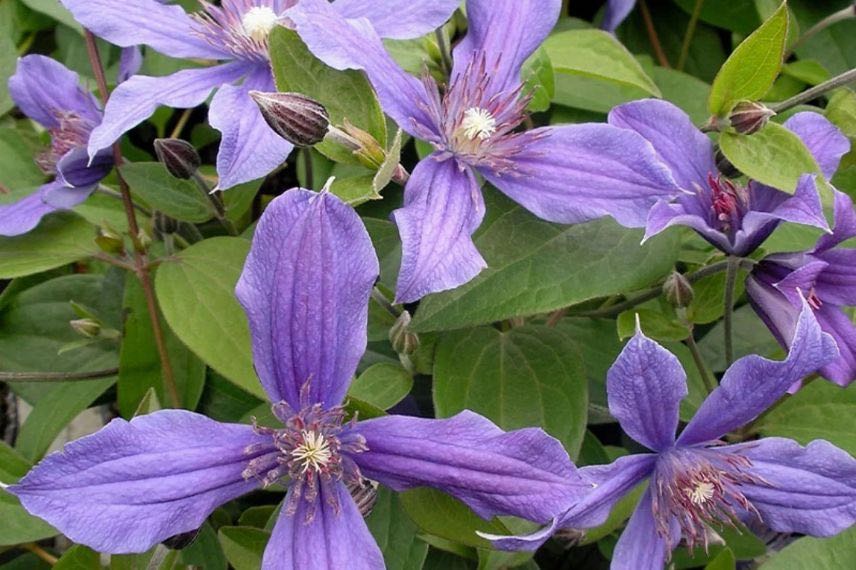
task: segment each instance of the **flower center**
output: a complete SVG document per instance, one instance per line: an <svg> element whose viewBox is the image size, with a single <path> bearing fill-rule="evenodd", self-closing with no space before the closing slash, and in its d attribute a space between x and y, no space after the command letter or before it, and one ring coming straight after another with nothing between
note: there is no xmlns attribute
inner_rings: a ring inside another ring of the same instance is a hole
<svg viewBox="0 0 856 570"><path fill-rule="evenodd" d="M50 129L51 141L50 149L42 153L36 158L36 162L46 174L54 174L57 162L67 153L75 148L86 145L91 132L95 125L87 119L83 118L72 112L58 112L56 115L59 125Z"/></svg>
<svg viewBox="0 0 856 570"><path fill-rule="evenodd" d="M713 216L723 232L728 233L739 229L743 215L748 207L749 198L747 189L736 185L730 181L719 176L714 177L712 174L708 174L708 184L711 191L711 208Z"/></svg>
<svg viewBox="0 0 856 570"><path fill-rule="evenodd" d="M326 468L333 458L333 453L327 440L324 435L313 431L302 431L303 442L295 447L290 453L297 463L303 463L302 472L306 473L307 470L312 469L319 472Z"/></svg>
<svg viewBox="0 0 856 570"><path fill-rule="evenodd" d="M258 6L252 8L243 15L242 20L243 29L247 36L260 43L266 41L268 36L278 23L278 16L270 7L264 6Z"/></svg>
<svg viewBox="0 0 856 570"><path fill-rule="evenodd" d="M255 425L256 433L271 437L271 442L252 446L245 453L255 456L248 463L243 473L244 479L257 478L266 487L279 482L286 484L289 488L288 500L284 511L289 515L294 515L304 500L305 522L311 522L314 518L318 494L323 490L324 496L335 512L339 511L337 484L343 482L350 487L362 487L364 483L358 467L351 457L366 450L365 438L351 430L354 421L343 425L345 413L342 407L324 408L319 404L308 404L308 382L301 391L300 401L302 408L297 412L284 401L273 406L274 415L283 423L283 428L277 429Z"/></svg>
<svg viewBox="0 0 856 570"><path fill-rule="evenodd" d="M478 107L472 107L465 111L464 118L461 124L461 129L463 133L468 139L473 140L477 138L483 141L491 137L496 131L496 120L488 110Z"/></svg>
<svg viewBox="0 0 856 570"><path fill-rule="evenodd" d="M722 452L712 448L697 449L674 449L661 455L652 482L654 516L657 522L657 532L669 543L672 523L677 522L690 549L700 542L707 548L708 537L707 526L716 523L732 524L739 519L737 509L758 515L757 511L743 494L740 487L746 484L765 485L765 481L750 472L752 462L743 455ZM669 544L669 550L676 545Z"/></svg>

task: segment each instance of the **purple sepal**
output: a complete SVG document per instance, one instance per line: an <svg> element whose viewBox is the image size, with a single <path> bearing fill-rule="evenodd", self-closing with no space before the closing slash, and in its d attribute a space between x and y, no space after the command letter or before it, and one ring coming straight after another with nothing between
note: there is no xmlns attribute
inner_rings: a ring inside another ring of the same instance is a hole
<svg viewBox="0 0 856 570"><path fill-rule="evenodd" d="M398 491L424 486L437 488L464 502L483 518L499 515L515 515L545 524L587 493L592 487L578 473L559 442L539 429L531 428L506 433L484 417L469 411L464 411L451 418L440 420L390 416L360 422L354 430L365 438L368 450L353 457L366 477L380 482Z"/></svg>
<svg viewBox="0 0 856 570"><path fill-rule="evenodd" d="M460 0L388 0L381 2L374 0L334 0L333 7L346 18L351 19L363 18L367 19L380 37L392 39L408 39L417 38L430 32L444 24L460 5Z"/></svg>
<svg viewBox="0 0 856 570"><path fill-rule="evenodd" d="M12 237L25 234L35 228L44 216L61 209L65 209L83 201L89 196L91 189L68 189L62 182L52 182L38 188L30 194L14 202L0 205L0 236ZM62 192L63 204L68 204L70 199L73 203L69 206L52 204L49 197ZM65 192L68 190L72 190L72 193Z"/></svg>
<svg viewBox="0 0 856 570"><path fill-rule="evenodd" d="M608 0L607 3L604 18L601 24L601 28L607 31L612 32L626 19L636 4L636 0Z"/></svg>
<svg viewBox="0 0 856 570"><path fill-rule="evenodd" d="M370 292L379 273L378 262L366 229L353 209L328 192L317 193L294 188L271 202L256 229L252 247L236 289L236 294L248 316L251 331L255 369L270 399L274 403L284 400L295 410L301 410L300 390L309 381L308 401L329 407L337 405L342 401L367 343L367 309Z"/></svg>
<svg viewBox="0 0 856 570"><path fill-rule="evenodd" d="M218 423L198 414L177 410L166 410L127 421L117 418L98 432L66 445L62 451L49 455L16 484L6 490L18 497L27 511L47 521L72 540L99 551L113 554L143 552L169 537L199 528L210 513L220 505L256 488L259 482L245 479L242 473L251 459L270 451L269 439L256 435L250 426ZM249 455L247 447L258 444L262 446Z"/></svg>

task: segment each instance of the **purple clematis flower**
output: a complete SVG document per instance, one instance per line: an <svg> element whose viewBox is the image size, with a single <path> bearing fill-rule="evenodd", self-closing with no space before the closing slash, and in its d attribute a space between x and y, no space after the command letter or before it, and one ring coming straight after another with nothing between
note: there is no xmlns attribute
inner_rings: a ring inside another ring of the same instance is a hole
<svg viewBox="0 0 856 570"><path fill-rule="evenodd" d="M524 120L527 97L522 95L521 67L551 31L559 16L561 0L467 0L469 32L455 48L451 82L444 91L428 76L421 81L405 73L392 59L366 20L346 20L324 0L304 0L287 13L313 53L333 68L365 69L385 111L405 132L431 143L436 150L416 166L405 188L404 207L393 213L404 245L396 296L399 302L412 302L429 293L453 288L472 279L487 265L471 239L486 210L479 187L478 174L540 218L554 222L577 223L611 214L625 226L644 227L646 214L658 199L673 195L679 190L667 168L655 157L651 145L636 133L598 123L541 128L523 132L517 130Z"/></svg>
<svg viewBox="0 0 856 570"><path fill-rule="evenodd" d="M749 423L784 395L792 384L827 363L837 355L834 339L822 332L807 302L803 304L789 353L785 361L772 361L753 355L737 360L726 372L719 387L712 392L676 439L680 402L687 394L686 374L675 356L639 332L631 339L607 374L609 409L628 435L654 453L623 456L610 465L583 468L580 472L597 483L597 489L548 527L528 537L488 537L504 549L535 549L559 527L589 528L603 523L616 501L647 479L649 484L616 546L611 566L613 570L659 570L682 539L691 547L707 543L711 525L758 520L775 531L829 537L856 523L856 459L824 440L813 441L804 447L791 440L775 437L728 445L720 439L726 434Z"/></svg>
<svg viewBox="0 0 856 570"><path fill-rule="evenodd" d="M752 306L781 344L786 347L791 345L793 326L799 313L802 295L806 295L809 306L813 309L821 327L836 340L840 353L839 357L819 370L821 375L844 387L856 379L856 326L841 307L856 305L856 250L837 247L844 241L856 236L856 215L852 201L846 194L836 191L834 206L835 225L833 233L820 238L813 249L806 252L784 253L767 256L755 267L746 282L746 289Z"/></svg>
<svg viewBox="0 0 856 570"><path fill-rule="evenodd" d="M94 97L80 86L78 75L52 59L38 55L31 55L19 59L16 72L9 80L9 90L11 97L24 114L42 125L51 135L51 148L36 159L46 174L55 175L55 180L42 186L31 194L13 203L0 205L0 236L14 236L23 234L35 228L45 215L58 210L70 209L82 202L96 189L98 182L109 173L113 165L112 155L106 151L97 153L90 166L86 150L87 141L92 131L101 121L102 113Z"/></svg>
<svg viewBox="0 0 856 570"><path fill-rule="evenodd" d="M61 0L83 26L110 42L123 47L146 45L168 56L219 62L209 67L183 70L165 77L134 76L122 83L114 92L106 108L104 121L89 141L90 156L109 146L126 132L152 115L159 105L189 109L201 104L217 89L210 105L209 123L223 134L217 161L219 188L224 189L265 176L283 163L293 146L279 137L268 127L248 93L252 90L275 91L268 51L268 35L275 26L284 23L283 13L299 0L223 0L217 5L202 0L202 12L188 14L179 6L167 5L155 0ZM457 7L459 0L410 0L393 5L367 0L336 0L333 8L347 17L367 17L381 36L391 38L417 38L445 21Z"/></svg>
<svg viewBox="0 0 856 570"><path fill-rule="evenodd" d="M601 24L601 28L612 33L628 16L636 4L636 0L608 0L606 6L604 18Z"/></svg>
<svg viewBox="0 0 856 570"><path fill-rule="evenodd" d="M663 163L668 166L682 191L656 204L650 211L646 231L646 239L674 225L690 226L714 246L726 253L741 256L747 255L756 249L782 221L811 225L829 231L813 176L801 177L793 196L753 180L745 187L724 177L717 169L712 141L694 126L685 112L665 101L648 99L636 101L615 107L609 114L609 124L638 132L653 145ZM783 124L800 137L814 156L826 177L832 176L842 155L850 148L847 138L823 116L813 112L801 112L792 117Z"/></svg>
<svg viewBox="0 0 856 570"><path fill-rule="evenodd" d="M399 490L432 485L458 498L483 517L508 514L546 522L559 513L557 509L592 489L576 471L560 443L537 428L505 433L487 419L467 410L449 419L435 420L391 415L360 422L346 421L342 403L365 346L369 295L380 269L369 237L357 214L331 194L295 189L274 200L261 218L236 293L250 320L255 367L281 425L270 427L223 424L188 411L166 410L126 421L119 418L95 434L82 439L47 457L16 485L8 488L30 513L45 519L75 541L107 553L142 552L171 536L198 528L217 506L260 487L281 483L289 489L264 557L263 568L311 570L383 569L383 558L347 488L361 486L365 477Z"/></svg>

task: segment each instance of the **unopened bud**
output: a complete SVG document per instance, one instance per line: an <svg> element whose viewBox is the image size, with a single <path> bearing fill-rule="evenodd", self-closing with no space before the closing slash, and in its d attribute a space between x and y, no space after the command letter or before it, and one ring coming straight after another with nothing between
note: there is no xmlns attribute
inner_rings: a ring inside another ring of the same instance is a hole
<svg viewBox="0 0 856 570"><path fill-rule="evenodd" d="M669 303L676 308L685 308L692 302L694 295L692 286L685 276L677 272L673 272L666 280L663 286L663 290L666 298Z"/></svg>
<svg viewBox="0 0 856 570"><path fill-rule="evenodd" d="M743 101L737 104L732 110L728 118L730 126L736 131L741 134L748 135L755 133L764 127L772 116L776 114L773 110L759 102Z"/></svg>
<svg viewBox="0 0 856 570"><path fill-rule="evenodd" d="M407 311L403 311L391 328L389 334L389 338L394 350L399 354L406 355L411 355L419 348L420 340L417 334L409 330L409 326L411 321L411 314Z"/></svg>
<svg viewBox="0 0 856 570"><path fill-rule="evenodd" d="M298 93L268 93L250 90L249 94L257 104L265 121L281 137L299 147L310 147L322 141L326 135L330 122L328 113L324 106L315 100Z"/></svg>
<svg viewBox="0 0 856 570"><path fill-rule="evenodd" d="M124 241L122 235L111 227L103 226L98 229L98 234L95 239L96 244L104 253L119 255L124 253Z"/></svg>
<svg viewBox="0 0 856 570"><path fill-rule="evenodd" d="M98 337L101 331L101 324L92 318L82 318L70 321L71 328L77 333L87 338L94 338Z"/></svg>
<svg viewBox="0 0 856 570"><path fill-rule="evenodd" d="M164 164L169 173L176 178L181 179L189 179L194 176L201 164L201 160L195 148L189 142L179 139L170 138L166 139L156 139L154 142L155 151L160 162Z"/></svg>

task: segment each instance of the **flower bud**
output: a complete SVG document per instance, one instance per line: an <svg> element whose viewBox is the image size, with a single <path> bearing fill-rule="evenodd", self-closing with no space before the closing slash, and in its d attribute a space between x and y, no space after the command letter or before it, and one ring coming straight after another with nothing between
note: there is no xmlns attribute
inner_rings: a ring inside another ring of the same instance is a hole
<svg viewBox="0 0 856 570"><path fill-rule="evenodd" d="M740 101L732 110L728 118L730 126L736 131L741 134L748 135L754 134L766 125L770 118L776 114L773 110L761 103L749 101Z"/></svg>
<svg viewBox="0 0 856 570"><path fill-rule="evenodd" d="M101 331L101 324L92 318L83 318L77 319L68 322L73 330L80 335L87 338L94 338L98 337Z"/></svg>
<svg viewBox="0 0 856 570"><path fill-rule="evenodd" d="M190 179L197 171L201 164L201 160L195 148L189 143L180 139L171 138L167 139L156 139L154 142L155 151L160 162L164 164L169 173L176 178L181 179Z"/></svg>
<svg viewBox="0 0 856 570"><path fill-rule="evenodd" d="M117 231L111 227L107 226L99 227L98 234L95 239L96 245L103 251L109 254L120 255L124 253L124 241L122 235Z"/></svg>
<svg viewBox="0 0 856 570"><path fill-rule="evenodd" d="M265 121L279 136L299 147L310 147L322 141L326 135L330 122L328 112L321 103L298 93L267 93L256 91L248 92L258 106Z"/></svg>
<svg viewBox="0 0 856 570"><path fill-rule="evenodd" d="M398 353L404 355L411 355L419 348L420 340L417 334L410 331L409 327L411 320L411 314L407 311L403 311L391 328L389 334L389 338L394 350Z"/></svg>
<svg viewBox="0 0 856 570"><path fill-rule="evenodd" d="M688 280L681 274L677 272L673 272L666 280L663 286L663 291L668 302L673 306L677 308L685 308L692 302L694 295L692 286Z"/></svg>

